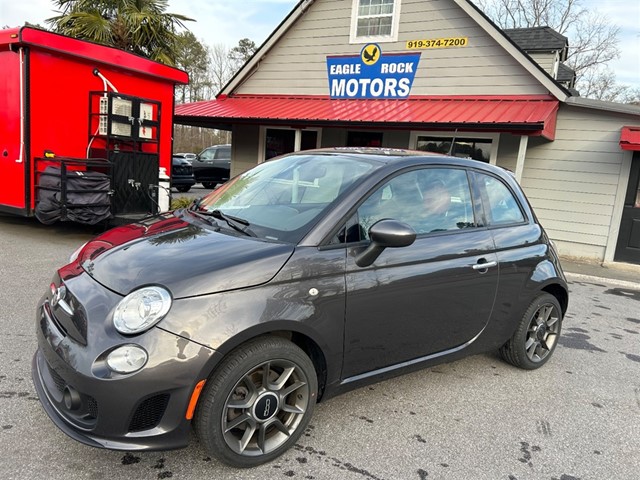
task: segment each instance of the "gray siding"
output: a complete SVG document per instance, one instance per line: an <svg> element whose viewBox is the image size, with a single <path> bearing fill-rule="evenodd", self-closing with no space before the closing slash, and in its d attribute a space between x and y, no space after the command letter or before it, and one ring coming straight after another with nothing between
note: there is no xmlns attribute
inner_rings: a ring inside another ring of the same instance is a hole
<svg viewBox="0 0 640 480"><path fill-rule="evenodd" d="M530 139L521 183L539 218L552 239L556 241L562 254L580 257L603 259L608 240L624 155L619 145L620 131L623 125L637 121L635 117L565 106L560 107L555 141L547 142L538 138Z"/></svg>
<svg viewBox="0 0 640 480"><path fill-rule="evenodd" d="M548 91L461 9L452 0L402 0L398 42L379 43L384 53L405 51L406 41L430 38L467 37L470 45L465 47L423 50L411 95L543 94ZM326 67L326 55L359 54L364 43L349 44L352 2L348 0L317 0L276 44L254 71L236 91L237 93L315 95L327 95L329 91Z"/></svg>
<svg viewBox="0 0 640 480"><path fill-rule="evenodd" d="M539 65L550 75L555 78L553 71L555 64L555 59L557 54L554 52L550 52L548 53L529 53L529 56Z"/></svg>

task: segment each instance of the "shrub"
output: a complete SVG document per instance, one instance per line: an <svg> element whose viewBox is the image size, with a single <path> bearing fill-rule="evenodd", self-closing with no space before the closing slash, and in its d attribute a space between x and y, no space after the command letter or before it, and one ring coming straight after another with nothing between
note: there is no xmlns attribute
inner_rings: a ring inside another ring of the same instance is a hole
<svg viewBox="0 0 640 480"><path fill-rule="evenodd" d="M189 207L193 201L193 199L192 198L184 197L179 197L172 199L171 206L170 205L171 210L176 210L176 209Z"/></svg>

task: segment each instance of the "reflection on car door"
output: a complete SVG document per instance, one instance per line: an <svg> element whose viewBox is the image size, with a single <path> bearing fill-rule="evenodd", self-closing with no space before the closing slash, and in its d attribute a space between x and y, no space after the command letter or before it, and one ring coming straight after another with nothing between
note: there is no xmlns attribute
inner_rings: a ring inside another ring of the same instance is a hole
<svg viewBox="0 0 640 480"><path fill-rule="evenodd" d="M364 211L372 203L379 205L392 200L396 208L410 189L423 178L432 180L436 175L453 185L449 209L454 210L469 206L468 218L455 222L453 227L420 233L420 226L411 215L412 205L421 208L419 194L407 205L398 209L391 217L409 224L419 233L413 245L395 249L387 248L370 267L360 268L355 263L356 256L363 250L362 246L348 248L346 275L347 294L343 378L353 377L374 370L444 352L461 347L472 340L483 330L491 316L498 282L497 258L491 233L487 229L478 227L474 219L466 172L459 169L438 169L426 169L402 174L376 190L359 209L359 217L366 216ZM381 218L390 218L381 207L377 215ZM480 267L485 262L488 268Z"/></svg>

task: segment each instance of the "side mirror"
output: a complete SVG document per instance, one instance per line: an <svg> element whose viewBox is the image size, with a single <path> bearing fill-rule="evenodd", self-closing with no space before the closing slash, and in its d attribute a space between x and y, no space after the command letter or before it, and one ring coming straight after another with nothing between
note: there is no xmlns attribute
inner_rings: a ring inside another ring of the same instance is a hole
<svg viewBox="0 0 640 480"><path fill-rule="evenodd" d="M371 226L369 230L370 244L362 253L357 256L355 262L360 267L365 267L370 265L375 261L385 248L396 248L409 246L415 241L416 233L413 228L405 223L395 220L387 219L383 219Z"/></svg>

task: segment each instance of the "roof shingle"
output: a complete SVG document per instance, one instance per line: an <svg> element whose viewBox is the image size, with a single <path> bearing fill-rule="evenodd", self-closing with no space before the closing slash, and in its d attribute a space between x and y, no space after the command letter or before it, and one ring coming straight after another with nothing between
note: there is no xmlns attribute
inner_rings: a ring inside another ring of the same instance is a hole
<svg viewBox="0 0 640 480"><path fill-rule="evenodd" d="M568 38L547 26L542 27L521 28L513 29L505 29L504 32L522 49L526 51L544 51L561 50L568 46Z"/></svg>

